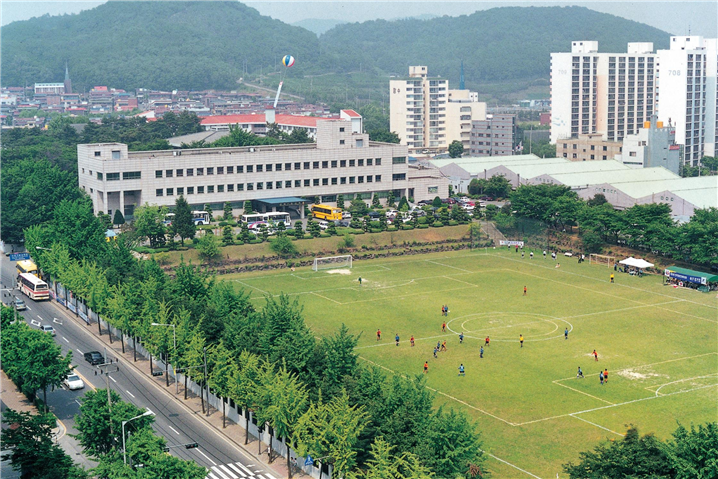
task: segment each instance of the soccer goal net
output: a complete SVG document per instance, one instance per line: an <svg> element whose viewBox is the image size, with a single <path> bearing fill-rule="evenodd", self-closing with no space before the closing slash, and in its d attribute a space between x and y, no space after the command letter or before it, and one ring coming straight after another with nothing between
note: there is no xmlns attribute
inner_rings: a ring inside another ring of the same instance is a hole
<svg viewBox="0 0 718 479"><path fill-rule="evenodd" d="M596 254L589 254L589 263L592 264L604 265L608 267L615 265L615 257Z"/></svg>
<svg viewBox="0 0 718 479"><path fill-rule="evenodd" d="M318 271L324 269L329 269L352 268L352 255L343 255L341 256L326 257L320 258L315 258L312 269L315 271Z"/></svg>

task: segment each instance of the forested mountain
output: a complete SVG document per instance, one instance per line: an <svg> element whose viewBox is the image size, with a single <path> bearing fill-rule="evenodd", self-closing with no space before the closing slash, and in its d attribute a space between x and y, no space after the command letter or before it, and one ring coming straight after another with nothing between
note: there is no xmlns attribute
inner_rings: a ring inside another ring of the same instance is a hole
<svg viewBox="0 0 718 479"><path fill-rule="evenodd" d="M100 84L129 90L139 87L158 89L183 89L236 88L245 61L252 72L278 65L282 56L290 53L303 60L293 68L293 73L299 74L314 62L319 53L318 39L312 32L260 15L257 11L238 2L109 2L76 15L48 16L12 23L2 28L2 85L21 85L25 83L63 81L65 60L69 61L74 90L81 91Z"/></svg>
<svg viewBox="0 0 718 479"><path fill-rule="evenodd" d="M312 19L305 19L292 23L291 25L303 28L308 30L318 35L322 34L338 25L346 23L345 21L334 19L318 19L314 18Z"/></svg>
<svg viewBox="0 0 718 479"><path fill-rule="evenodd" d="M240 76L255 82L262 73L264 84L276 84L281 56L291 53L297 60L294 67L284 72L291 81L285 85L286 90L315 95L320 100L339 84L342 98L352 89L345 73L361 71L371 91L355 93L362 98L375 97L380 88L385 91L388 74L405 76L409 65L428 65L430 74L448 78L458 87L460 61L464 62L467 87L479 90L488 83L527 84L536 79L547 85L551 51L569 51L571 40L597 40L601 51L624 52L628 42L654 42L655 48L667 48L669 37L667 33L639 23L580 7L505 7L477 12L467 16L387 21L382 20L338 25L317 38L312 32L260 15L257 11L238 2L110 2L76 15L48 16L12 23L2 28L2 84L16 86L38 82L62 81L65 61L69 61L73 84L78 92L98 84L128 89L140 87L159 89L235 89Z"/></svg>

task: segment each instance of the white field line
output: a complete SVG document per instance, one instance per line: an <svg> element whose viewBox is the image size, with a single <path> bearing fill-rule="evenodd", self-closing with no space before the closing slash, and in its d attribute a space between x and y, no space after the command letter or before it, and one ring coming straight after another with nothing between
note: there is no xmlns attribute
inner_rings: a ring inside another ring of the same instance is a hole
<svg viewBox="0 0 718 479"><path fill-rule="evenodd" d="M594 426L604 430L622 437L625 437L625 434L614 431L605 427L601 426L598 424L594 423L582 418L572 414L570 416L573 418L580 420Z"/></svg>
<svg viewBox="0 0 718 479"><path fill-rule="evenodd" d="M693 315L688 313L677 311L666 309L664 307L664 310L670 312L694 318L713 323L718 323L718 321Z"/></svg>
<svg viewBox="0 0 718 479"><path fill-rule="evenodd" d="M475 273L476 271L467 270L462 268L460 268L430 260L424 260L429 263L430 263L444 267L446 267L458 270L467 273Z"/></svg>
<svg viewBox="0 0 718 479"><path fill-rule="evenodd" d="M386 343L373 344L365 346L357 347L354 348L355 350L372 348L376 347L391 346L395 346L395 342L384 342ZM437 338L452 337L457 336L454 334L443 334L445 335L440 335L421 338L415 338L415 342L437 339Z"/></svg>
<svg viewBox="0 0 718 479"><path fill-rule="evenodd" d="M683 379L666 383L659 386L655 391L655 396L661 396L665 394L660 393L660 389L668 385L680 383L697 379L711 378L718 377L718 373L708 375L695 377ZM649 388L644 388L649 390Z"/></svg>
<svg viewBox="0 0 718 479"><path fill-rule="evenodd" d="M481 452L494 459L505 464L518 470L532 477L537 479L541 479L540 477L533 474L523 469L500 458L481 449L479 449Z"/></svg>
<svg viewBox="0 0 718 479"><path fill-rule="evenodd" d="M579 393L600 401L608 404L612 405L616 404L598 397L579 390L566 385L561 383L560 380L555 380L551 382L553 383Z"/></svg>
<svg viewBox="0 0 718 479"><path fill-rule="evenodd" d="M342 303L333 299L327 297L319 294L317 293L310 293L312 294L323 299L333 302L340 305L342 305L345 303Z"/></svg>
<svg viewBox="0 0 718 479"><path fill-rule="evenodd" d="M454 278L445 275L441 277L454 281L469 285L476 287L479 287L479 285L472 283L471 283Z"/></svg>
<svg viewBox="0 0 718 479"><path fill-rule="evenodd" d="M261 289L243 282L244 281L236 280L236 279L232 281L234 281L239 283L250 288L257 290L266 295L270 293Z"/></svg>

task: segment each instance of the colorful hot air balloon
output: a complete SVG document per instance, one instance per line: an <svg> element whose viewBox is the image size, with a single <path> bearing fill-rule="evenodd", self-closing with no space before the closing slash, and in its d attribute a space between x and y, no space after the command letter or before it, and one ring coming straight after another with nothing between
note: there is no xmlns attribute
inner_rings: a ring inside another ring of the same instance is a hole
<svg viewBox="0 0 718 479"><path fill-rule="evenodd" d="M287 55L282 58L282 62L285 67L291 67L294 65L295 61L294 57L290 55Z"/></svg>

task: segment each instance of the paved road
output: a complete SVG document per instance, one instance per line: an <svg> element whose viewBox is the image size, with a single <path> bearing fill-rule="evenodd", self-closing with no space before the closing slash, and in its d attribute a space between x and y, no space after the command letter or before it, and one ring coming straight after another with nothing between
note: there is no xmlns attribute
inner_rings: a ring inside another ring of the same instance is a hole
<svg viewBox="0 0 718 479"><path fill-rule="evenodd" d="M173 446L196 442L200 444L199 448L187 450L183 447L171 448L172 454L186 460L193 460L200 465L211 469L209 477L222 479L242 477L257 477L271 479L275 476L253 458L225 438L215 429L182 405L174 396L174 386L169 387L173 392L166 391L129 365L120 360L118 372L110 374L110 387L120 395L122 400L151 410L156 414L153 429L166 439L168 446ZM58 390L48 393L48 403L57 417L62 421L69 433L76 433L74 416L79 413L79 400L90 387L105 388L105 376L96 375L97 369L84 360L83 353L96 350L104 353L104 345L93 335L98 325L84 326L84 322L73 319L74 313L66 310L59 304L51 301L35 302L21 295L18 290L7 292L8 285L12 288L16 265L3 255L0 261L3 302L8 303L11 294L23 298L28 305L28 310L20 313L34 328L44 324L51 324L57 332L55 339L65 353L73 351L73 363L86 384L85 390L74 391ZM75 461L89 467L95 465L81 455L81 448L68 437L62 439L62 445ZM131 422L125 430L132 431ZM110 353L109 358L117 359ZM242 472L236 472L232 467Z"/></svg>

